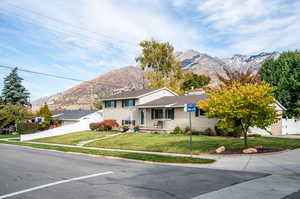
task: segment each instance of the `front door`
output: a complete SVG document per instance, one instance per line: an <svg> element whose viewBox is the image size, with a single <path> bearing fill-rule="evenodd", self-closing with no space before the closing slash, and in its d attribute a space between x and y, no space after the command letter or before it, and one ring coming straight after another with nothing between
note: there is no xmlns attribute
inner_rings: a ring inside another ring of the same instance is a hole
<svg viewBox="0 0 300 199"><path fill-rule="evenodd" d="M141 110L140 113L140 125L143 126L144 126L145 120L145 114L144 110Z"/></svg>

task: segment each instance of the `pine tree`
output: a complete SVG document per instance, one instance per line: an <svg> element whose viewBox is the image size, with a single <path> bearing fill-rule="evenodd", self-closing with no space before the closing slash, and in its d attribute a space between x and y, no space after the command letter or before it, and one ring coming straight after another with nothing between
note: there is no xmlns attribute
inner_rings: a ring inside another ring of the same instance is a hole
<svg viewBox="0 0 300 199"><path fill-rule="evenodd" d="M3 100L1 96L0 97L0 105L3 104Z"/></svg>
<svg viewBox="0 0 300 199"><path fill-rule="evenodd" d="M18 76L17 71L19 69L15 68L14 68L9 75L4 78L4 87L2 91L2 95L4 104L19 105L29 105L29 93L22 84L22 78Z"/></svg>

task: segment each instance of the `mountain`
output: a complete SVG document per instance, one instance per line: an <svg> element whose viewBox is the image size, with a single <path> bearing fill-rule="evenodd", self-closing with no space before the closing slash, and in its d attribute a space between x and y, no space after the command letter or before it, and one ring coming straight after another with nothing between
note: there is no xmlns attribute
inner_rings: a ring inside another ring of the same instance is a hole
<svg viewBox="0 0 300 199"><path fill-rule="evenodd" d="M33 106L33 110L35 110L46 102L51 109L59 108L72 109L89 109L91 106L91 102L104 96L118 93L129 90L142 88L143 76L143 71L137 67L133 66L127 66L104 74L92 80L75 86L61 93L56 94L49 97L45 97L32 102ZM212 79L212 86L217 84L216 72L221 73L224 66L230 67L236 69L244 69L250 67L257 71L265 60L269 58L277 58L281 54L277 52L267 53L262 53L255 55L247 56L249 55L235 55L230 58L221 58L213 57L209 55L192 50L189 50L185 52L176 52L177 59L182 62L184 71L188 71L200 74L209 75ZM93 99L92 101L91 94L93 92Z"/></svg>
<svg viewBox="0 0 300 199"><path fill-rule="evenodd" d="M61 93L56 94L49 97L45 97L32 102L32 109L35 110L45 103L49 105L50 109L62 108L69 109L90 109L91 105L91 93L93 93L93 99L97 99L105 96L119 93L123 91L127 91L133 89L138 89L142 88L143 71L137 67L132 66L129 66L114 70L113 70L98 77L90 81L85 82L75 86Z"/></svg>

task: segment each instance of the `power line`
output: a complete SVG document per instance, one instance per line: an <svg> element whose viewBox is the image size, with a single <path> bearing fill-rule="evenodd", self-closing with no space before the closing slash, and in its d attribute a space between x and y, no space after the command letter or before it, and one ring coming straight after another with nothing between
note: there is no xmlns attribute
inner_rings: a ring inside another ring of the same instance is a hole
<svg viewBox="0 0 300 199"><path fill-rule="evenodd" d="M77 26L75 25L62 20L48 16L33 10L21 7L11 3L7 2L7 4L18 9L20 9L24 11L32 14L37 15L41 17L46 18L57 23L64 24L62 25L67 25L78 30L85 31L83 32L91 33L98 36L101 35L109 39L114 39L115 41L115 38L106 35L102 33L100 33L93 31L89 31L87 30L83 27ZM118 39L116 42L120 42L125 43L131 45L132 45L132 43L127 41ZM110 43L112 43L111 41Z"/></svg>
<svg viewBox="0 0 300 199"><path fill-rule="evenodd" d="M21 68L17 67L18 72L19 71L26 72L28 73L40 75L54 78L67 80L74 81L78 82L91 84L95 84L95 83L91 83L85 80L82 80L73 78L65 77L57 75L46 73L34 71ZM116 87L120 87L122 86L118 86L111 84L104 83L98 82L100 83L96 83L97 84L109 86ZM8 66L4 65L0 65L1 68L12 69L16 68L16 67Z"/></svg>

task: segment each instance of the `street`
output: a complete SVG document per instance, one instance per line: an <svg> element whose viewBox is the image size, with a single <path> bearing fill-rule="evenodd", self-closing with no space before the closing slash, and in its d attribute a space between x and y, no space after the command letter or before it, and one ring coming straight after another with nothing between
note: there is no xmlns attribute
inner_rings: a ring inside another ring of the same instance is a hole
<svg viewBox="0 0 300 199"><path fill-rule="evenodd" d="M193 198L205 193L211 192L254 179L259 179L268 175L260 173L233 171L175 166L162 165L125 160L100 157L96 157L85 155L43 150L17 146L0 144L0 198L44 199L57 198L63 199L80 198L177 198Z"/></svg>

